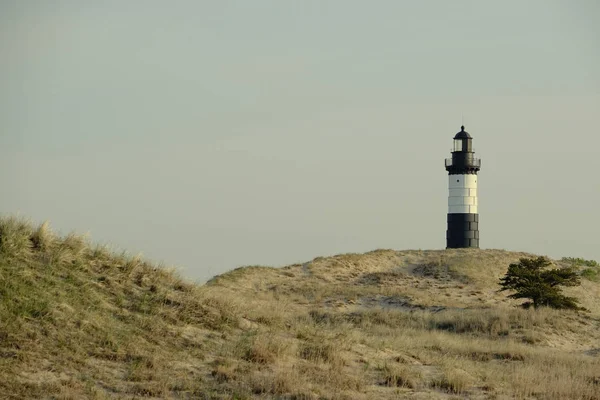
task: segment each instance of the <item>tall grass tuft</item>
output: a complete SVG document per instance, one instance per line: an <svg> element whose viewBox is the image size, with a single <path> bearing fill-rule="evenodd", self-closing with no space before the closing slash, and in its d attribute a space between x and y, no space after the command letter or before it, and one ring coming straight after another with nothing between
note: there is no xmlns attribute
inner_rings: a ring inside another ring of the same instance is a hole
<svg viewBox="0 0 600 400"><path fill-rule="evenodd" d="M24 258L30 256L33 245L31 239L33 232L30 222L18 217L11 216L11 217L0 219L0 251L5 257Z"/></svg>
<svg viewBox="0 0 600 400"><path fill-rule="evenodd" d="M46 221L41 224L32 232L31 237L33 248L41 251L45 252L52 248L56 240L56 238L50 227L49 221Z"/></svg>

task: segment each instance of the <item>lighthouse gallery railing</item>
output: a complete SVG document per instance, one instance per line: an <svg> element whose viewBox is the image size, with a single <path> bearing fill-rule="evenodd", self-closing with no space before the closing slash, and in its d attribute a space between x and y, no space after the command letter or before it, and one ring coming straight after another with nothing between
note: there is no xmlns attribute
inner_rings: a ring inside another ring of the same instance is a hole
<svg viewBox="0 0 600 400"><path fill-rule="evenodd" d="M471 158L473 159L461 160L457 162L455 166L460 166L475 167L480 168L481 166L481 159L477 158ZM445 165L446 167L450 167L454 165L453 162L452 158L446 158L445 161Z"/></svg>

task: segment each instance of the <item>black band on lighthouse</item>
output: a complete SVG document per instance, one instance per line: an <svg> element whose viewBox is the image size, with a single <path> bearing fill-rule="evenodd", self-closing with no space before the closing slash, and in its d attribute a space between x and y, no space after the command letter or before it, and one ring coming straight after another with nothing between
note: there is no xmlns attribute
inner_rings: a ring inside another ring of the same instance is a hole
<svg viewBox="0 0 600 400"><path fill-rule="evenodd" d="M446 232L447 248L479 248L479 231L478 227L479 223L479 214L447 214L447 220L448 228Z"/></svg>

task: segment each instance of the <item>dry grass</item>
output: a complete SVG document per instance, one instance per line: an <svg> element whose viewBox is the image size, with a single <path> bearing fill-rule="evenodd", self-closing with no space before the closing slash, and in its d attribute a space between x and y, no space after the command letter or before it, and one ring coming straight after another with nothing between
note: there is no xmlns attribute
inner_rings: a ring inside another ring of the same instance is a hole
<svg viewBox="0 0 600 400"><path fill-rule="evenodd" d="M17 218L2 218L0 226L0 398L107 399L111 398L298 399L493 398L600 399L600 283L585 278L581 287L567 288L568 295L578 297L588 313L543 309L526 311L497 291L497 283L509 264L528 254L494 250L397 251L385 250L315 259L307 263L280 268L254 267L240 268L215 278L203 287L187 283L168 270L156 266L135 255L116 254L77 235L55 236L46 223L37 227Z"/></svg>
<svg viewBox="0 0 600 400"><path fill-rule="evenodd" d="M414 367L403 365L387 365L383 368L384 374L383 384L392 387L403 387L413 389L417 389L421 385L422 379L422 374Z"/></svg>

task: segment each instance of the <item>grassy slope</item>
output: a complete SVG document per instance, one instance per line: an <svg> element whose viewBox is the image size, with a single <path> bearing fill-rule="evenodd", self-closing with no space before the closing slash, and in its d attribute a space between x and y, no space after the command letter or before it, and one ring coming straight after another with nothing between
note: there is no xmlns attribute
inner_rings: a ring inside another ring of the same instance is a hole
<svg viewBox="0 0 600 400"><path fill-rule="evenodd" d="M379 250L368 253L340 255L282 268L246 267L221 275L202 287L186 283L171 273L132 256L114 254L77 236L55 237L46 226L34 227L17 219L0 219L0 398L125 398L140 397L217 399L272 398L305 399L485 398L512 398L599 399L600 387L600 284L584 279L581 287L567 289L567 294L577 296L590 313L548 310L521 310L497 291L497 281L510 263L528 254L494 250L406 251Z"/></svg>

